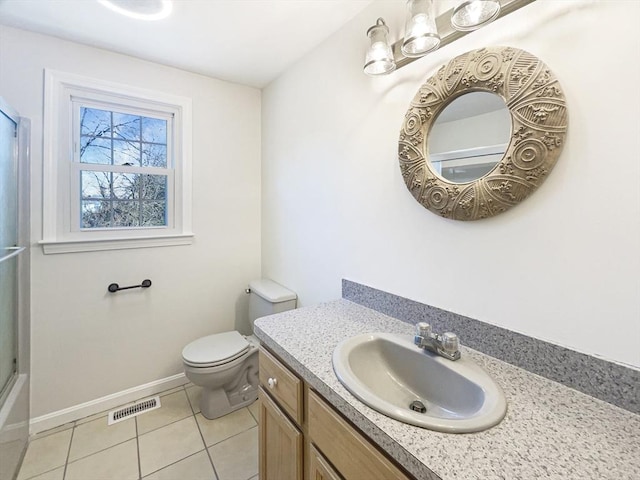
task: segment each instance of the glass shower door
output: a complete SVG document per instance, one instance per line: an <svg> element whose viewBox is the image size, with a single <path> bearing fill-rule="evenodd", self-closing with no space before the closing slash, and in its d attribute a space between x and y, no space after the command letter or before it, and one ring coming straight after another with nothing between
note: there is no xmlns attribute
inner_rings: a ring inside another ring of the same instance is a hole
<svg viewBox="0 0 640 480"><path fill-rule="evenodd" d="M18 256L23 249L18 246L18 181L16 131L17 123L0 109L0 407L4 399L5 394L9 389L16 374L18 297L18 280L17 276Z"/></svg>

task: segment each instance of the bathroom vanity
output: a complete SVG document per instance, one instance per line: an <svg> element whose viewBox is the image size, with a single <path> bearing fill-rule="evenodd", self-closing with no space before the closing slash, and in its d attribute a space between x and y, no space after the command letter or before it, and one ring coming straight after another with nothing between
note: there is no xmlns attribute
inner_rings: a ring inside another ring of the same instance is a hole
<svg viewBox="0 0 640 480"><path fill-rule="evenodd" d="M260 355L260 478L265 479L445 479L522 479L545 478L570 479L640 479L640 416L514 366L465 347L463 338L462 356L468 355L491 375L504 391L508 405L504 420L489 430L467 434L442 433L399 422L373 410L351 395L336 378L332 365L332 353L341 340L367 332L413 334L412 325L343 299L262 318L256 321L255 332L262 344Z"/></svg>
<svg viewBox="0 0 640 480"><path fill-rule="evenodd" d="M365 478L373 480L408 480L413 477L407 475L337 413L323 398L300 379L286 366L262 346L260 353L260 388L259 392L260 406L260 479L282 479L301 480L305 478L320 480L332 480Z"/></svg>

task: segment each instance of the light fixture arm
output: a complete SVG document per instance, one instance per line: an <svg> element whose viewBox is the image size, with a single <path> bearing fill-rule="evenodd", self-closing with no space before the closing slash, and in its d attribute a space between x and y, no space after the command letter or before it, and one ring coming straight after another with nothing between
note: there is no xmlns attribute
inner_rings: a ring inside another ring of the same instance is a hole
<svg viewBox="0 0 640 480"><path fill-rule="evenodd" d="M440 36L440 48L472 32L455 30L451 24L451 20L453 8L436 17L436 22L437 30ZM496 19L512 13L525 6L537 0L501 0L501 9ZM392 47L393 55L397 69L409 64L422 57L406 57L401 50L403 39L401 38L390 47Z"/></svg>

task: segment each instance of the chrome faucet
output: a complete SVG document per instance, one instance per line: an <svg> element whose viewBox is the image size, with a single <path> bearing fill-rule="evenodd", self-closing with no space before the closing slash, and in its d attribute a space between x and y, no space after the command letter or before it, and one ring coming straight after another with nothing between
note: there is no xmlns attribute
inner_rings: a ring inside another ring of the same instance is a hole
<svg viewBox="0 0 640 480"><path fill-rule="evenodd" d="M445 358L453 361L460 358L459 343L457 335L450 332L446 332L441 335L433 332L431 326L427 323L421 322L416 325L416 334L414 337L414 344L420 347L435 353Z"/></svg>

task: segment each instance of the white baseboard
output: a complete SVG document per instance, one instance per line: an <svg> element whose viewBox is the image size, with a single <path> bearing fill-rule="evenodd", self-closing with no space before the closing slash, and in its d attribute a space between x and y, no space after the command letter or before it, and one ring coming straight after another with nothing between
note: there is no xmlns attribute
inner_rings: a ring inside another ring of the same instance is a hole
<svg viewBox="0 0 640 480"><path fill-rule="evenodd" d="M31 435L48 430L55 427L129 403L148 396L154 395L173 388L181 386L189 382L183 372L169 377L138 386L100 398L64 409L31 419L29 431Z"/></svg>

